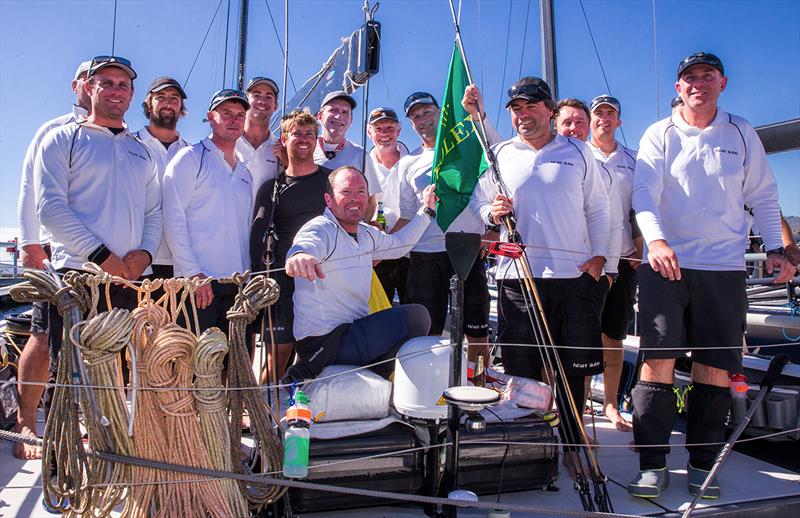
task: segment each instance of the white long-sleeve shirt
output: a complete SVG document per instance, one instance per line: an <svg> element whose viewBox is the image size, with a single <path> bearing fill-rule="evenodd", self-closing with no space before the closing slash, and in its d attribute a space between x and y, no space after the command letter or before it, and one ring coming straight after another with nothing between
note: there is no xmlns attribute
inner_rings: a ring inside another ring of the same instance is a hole
<svg viewBox="0 0 800 518"><path fill-rule="evenodd" d="M21 246L44 243L48 241L46 230L41 228L36 208L37 204L36 199L34 177L34 170L35 158L39 151L41 143L44 137L50 130L86 117L88 111L75 104L71 112L46 122L37 130L27 149L22 168L21 185L18 201L18 218L21 236Z"/></svg>
<svg viewBox="0 0 800 518"><path fill-rule="evenodd" d="M297 277L295 281L295 290L293 298L295 315L293 331L298 341L308 336L322 336L344 323L348 323L368 315L372 275L372 261L399 258L406 254L433 220L426 214L419 213L397 233L387 234L365 223L359 223L355 239L342 228L331 211L326 208L324 213L305 224L296 235L287 257L300 253L308 253L322 263L325 278L313 282Z"/></svg>
<svg viewBox="0 0 800 518"><path fill-rule="evenodd" d="M109 129L81 120L50 130L44 138L34 166L34 176L39 220L52 235L52 259L55 267L79 269L91 253L103 245L120 258L132 250L146 250L153 258L160 242L162 229L161 199L155 164L145 146L126 129L116 135Z"/></svg>
<svg viewBox="0 0 800 518"><path fill-rule="evenodd" d="M679 113L650 126L642 137L635 172L633 203L639 227L647 244L663 238L676 254L680 267L703 270L745 270L744 253L748 244L748 223L744 208L745 204L752 208L755 224L760 231L767 250L782 247L780 215L777 186L761 142L752 126L745 120L718 108L716 117L708 127L701 129L688 125Z"/></svg>
<svg viewBox="0 0 800 518"><path fill-rule="evenodd" d="M518 232L527 247L526 252L534 278L575 278L581 275L579 266L594 256L607 257L610 237L609 203L597 163L586 144L575 139L556 135L553 140L537 151L518 136L493 147L502 180L512 197ZM487 222L491 211L491 205L498 192L493 174L487 171L481 177L471 199L470 208ZM498 260L497 278L519 278L509 258L500 256ZM503 239L507 239L507 231L503 228Z"/></svg>
<svg viewBox="0 0 800 518"><path fill-rule="evenodd" d="M159 187L162 181L167 163L176 155L179 150L189 145L186 141L180 137L166 148L156 137L154 137L145 126L134 135L141 140L147 147L156 164L159 183ZM164 265L172 265L172 255L166 240L166 235L162 232L162 237L157 252L153 259L153 264Z"/></svg>
<svg viewBox="0 0 800 518"><path fill-rule="evenodd" d="M602 161L597 160L600 173L609 201L609 218L610 222L609 249L607 256L607 260L604 266L604 273L618 273L618 265L621 253L623 226L623 216L622 203L619 196L619 183L614 174Z"/></svg>
<svg viewBox="0 0 800 518"><path fill-rule="evenodd" d="M636 251L635 245L633 241L630 214L632 207L632 196L637 152L627 148L620 143L616 142L616 149L606 156L602 150L589 143L595 158L604 165L607 170L611 172L616 184L616 189L622 212L622 227L620 252L622 257L627 257Z"/></svg>
<svg viewBox="0 0 800 518"><path fill-rule="evenodd" d="M274 153L274 147L278 140L277 136L271 134L269 138L262 143L257 149L246 139L244 135L237 140L236 145L236 152L239 159L250 172L253 186L252 195L254 202L261 186L267 181L277 177L278 171L278 161Z"/></svg>
<svg viewBox="0 0 800 518"><path fill-rule="evenodd" d="M175 277L189 277L201 273L211 277L226 277L236 272L242 272L249 268L249 236L252 206L252 180L249 172L240 160L232 168L225 160L223 153L209 137L198 143L180 150L167 166L162 185L164 218L167 241L173 256Z"/></svg>

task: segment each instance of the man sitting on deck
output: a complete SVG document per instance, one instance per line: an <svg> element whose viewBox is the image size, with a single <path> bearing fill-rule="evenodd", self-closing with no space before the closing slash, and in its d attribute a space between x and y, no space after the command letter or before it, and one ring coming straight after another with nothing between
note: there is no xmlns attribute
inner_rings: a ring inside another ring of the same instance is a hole
<svg viewBox="0 0 800 518"><path fill-rule="evenodd" d="M436 198L433 185L426 188L423 195L423 206L401 231L390 235L362 222L368 205L368 187L364 175L354 167L345 166L330 172L325 199L327 209L300 229L288 254L285 273L296 279L294 298L295 317L294 332L297 339L298 362L288 370L284 380L290 382L316 377L326 365L334 364L368 365L378 361L391 359L407 339L428 334L431 319L426 309L418 304L401 305L370 315L369 301L373 259L390 259L403 256L421 236L435 216ZM374 367L378 373L385 375L391 371L391 362Z"/></svg>

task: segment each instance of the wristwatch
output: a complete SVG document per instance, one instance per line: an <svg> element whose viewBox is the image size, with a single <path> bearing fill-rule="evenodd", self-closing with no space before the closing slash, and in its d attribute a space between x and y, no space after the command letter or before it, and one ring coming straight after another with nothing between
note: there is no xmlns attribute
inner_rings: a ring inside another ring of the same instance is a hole
<svg viewBox="0 0 800 518"><path fill-rule="evenodd" d="M781 247L774 249L766 251L766 255L776 254L782 256L782 257L786 257L786 251L785 249L782 245Z"/></svg>
<svg viewBox="0 0 800 518"><path fill-rule="evenodd" d="M429 207L425 207L423 211L426 214L432 219L435 219L436 217L436 211L433 209Z"/></svg>

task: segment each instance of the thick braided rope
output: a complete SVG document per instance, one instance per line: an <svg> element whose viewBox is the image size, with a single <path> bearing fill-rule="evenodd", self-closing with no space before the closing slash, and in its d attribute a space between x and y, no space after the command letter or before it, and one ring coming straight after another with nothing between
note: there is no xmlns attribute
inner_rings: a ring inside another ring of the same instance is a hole
<svg viewBox="0 0 800 518"><path fill-rule="evenodd" d="M211 466L211 461L204 445L197 420L192 396L189 392L165 391L154 394L164 417L164 437L167 443L167 457L169 462L200 467ZM150 383L154 386L174 386L182 388L191 386L192 374L190 362L198 339L189 331L170 322L162 328L157 336L146 367ZM175 491L176 484L164 484L157 489L158 507L155 517L196 516L207 516L223 518L232 517L221 482L217 480L186 485L192 487L189 493ZM187 479L185 474L175 478Z"/></svg>
<svg viewBox="0 0 800 518"><path fill-rule="evenodd" d="M240 447L242 434L242 414L246 405L250 418L250 426L256 449L260 456L262 470L266 472L281 472L283 449L280 439L275 431L280 424L264 400L259 386L252 371L246 340L246 328L264 308L276 302L279 296L279 289L276 282L263 276L256 276L249 280L249 271L241 275L235 274L231 281L239 286L233 307L226 313L229 321L229 345L228 388L249 388L253 390L235 390L230 393L229 402L231 449L231 455L234 469L249 472L248 468L243 465L243 455ZM285 486L252 484L240 480L239 484L251 506L257 508L280 498L286 491Z"/></svg>
<svg viewBox="0 0 800 518"><path fill-rule="evenodd" d="M225 471L234 471L230 453L231 448L227 410L227 395L222 389L221 377L224 359L228 351L227 338L221 330L215 327L207 330L200 336L193 360L195 379L195 387L210 389L193 392L203 439L210 456L212 468ZM226 478L222 482L233 516L245 516L249 514L248 505L236 482Z"/></svg>

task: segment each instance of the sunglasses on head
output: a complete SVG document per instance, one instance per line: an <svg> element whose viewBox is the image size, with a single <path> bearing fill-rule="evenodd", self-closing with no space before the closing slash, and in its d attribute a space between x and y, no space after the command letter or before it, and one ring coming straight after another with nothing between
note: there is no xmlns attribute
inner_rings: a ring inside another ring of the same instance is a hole
<svg viewBox="0 0 800 518"><path fill-rule="evenodd" d="M107 56L95 56L91 62L90 69L94 68L98 65L109 63L118 63L125 66L133 68L130 60L117 56Z"/></svg>
<svg viewBox="0 0 800 518"><path fill-rule="evenodd" d="M429 104L435 104L435 100L430 94L423 92L417 92L410 95L406 100L404 104L404 109L407 113L412 104L418 101L424 101Z"/></svg>
<svg viewBox="0 0 800 518"><path fill-rule="evenodd" d="M508 91L508 97L512 99L519 96L524 96L541 100L550 98L550 93L537 84L524 84L522 85L513 85Z"/></svg>

